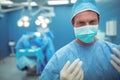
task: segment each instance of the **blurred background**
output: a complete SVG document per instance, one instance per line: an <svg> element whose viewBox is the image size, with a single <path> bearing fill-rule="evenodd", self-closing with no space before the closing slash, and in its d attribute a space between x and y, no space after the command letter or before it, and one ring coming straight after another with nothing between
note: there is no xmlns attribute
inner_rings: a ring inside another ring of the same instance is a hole
<svg viewBox="0 0 120 80"><path fill-rule="evenodd" d="M23 35L29 35L32 33L38 32L40 37L42 41L40 47L38 48L42 48L43 44L44 45L50 46L39 50L43 52L40 54L44 53L48 54L47 50L52 50L51 51L51 53L42 59L46 60L46 62L44 62L40 61L42 57L38 58L38 53L33 51L34 56L36 56L37 54L37 62L35 63L40 63L42 64L37 65L37 70L42 69L39 71L43 71L42 70L49 59L54 53L57 50L71 41L75 38L74 36L73 27L71 23L71 11L73 4L77 1L75 0L0 0L0 79L3 80L38 80L38 76L39 77L41 72L34 72L38 75L28 75L28 72L24 71L19 68L18 62L19 60L17 56L16 58L16 54L21 54L22 52L17 51L16 46L17 46L19 41ZM119 45L120 43L120 15L119 17L120 12L120 8L119 3L120 5L120 0L96 0L98 6L101 14L100 19L99 29L97 37L100 39L103 39ZM23 54L24 56L28 55L32 53L31 50L28 50L28 54ZM30 49L34 50L33 45ZM40 65L44 65L41 69ZM48 49L45 51L44 50L44 49ZM46 56L47 55L43 55L41 56ZM47 36L47 41L46 39Z"/></svg>

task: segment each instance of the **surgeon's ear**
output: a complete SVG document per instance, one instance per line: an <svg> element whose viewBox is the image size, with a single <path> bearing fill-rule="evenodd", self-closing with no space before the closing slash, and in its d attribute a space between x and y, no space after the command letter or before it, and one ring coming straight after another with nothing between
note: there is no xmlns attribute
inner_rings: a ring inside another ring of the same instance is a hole
<svg viewBox="0 0 120 80"><path fill-rule="evenodd" d="M100 17L98 13L97 16L98 14L98 23L100 21Z"/></svg>
<svg viewBox="0 0 120 80"><path fill-rule="evenodd" d="M74 22L75 24L74 19L73 17L72 21L71 21L73 26L74 26Z"/></svg>

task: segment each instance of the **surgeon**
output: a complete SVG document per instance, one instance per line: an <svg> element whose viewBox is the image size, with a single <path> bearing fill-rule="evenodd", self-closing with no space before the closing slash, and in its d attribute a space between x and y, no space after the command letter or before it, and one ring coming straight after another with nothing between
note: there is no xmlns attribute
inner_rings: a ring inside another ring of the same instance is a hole
<svg viewBox="0 0 120 80"><path fill-rule="evenodd" d="M18 41L16 46L16 50L17 56L16 54L17 61L17 65L18 69L23 70L21 71L26 70L34 70L35 69L37 64L36 63L36 57L34 56L33 55L29 57L27 55L31 53L30 50L34 50L42 48L44 48L45 45L43 45L44 43L43 44L43 39L41 38L39 33L37 32L33 32L35 33L26 34L21 37ZM24 53L24 56L20 56L20 55ZM38 53L34 54L34 55L38 55L37 54ZM37 57L38 58L40 56L37 56ZM39 54L41 54L40 52ZM42 59L42 56L41 57Z"/></svg>
<svg viewBox="0 0 120 80"><path fill-rule="evenodd" d="M98 9L94 0L78 0L73 7L72 11L72 15L71 20L73 27L76 39L72 41L68 44L62 48L58 50L50 60L46 66L41 76L40 75L40 80L120 80L120 50L119 46L116 45L109 42L103 41L105 40L100 40L95 37L97 33L97 31L99 27L100 13Z"/></svg>

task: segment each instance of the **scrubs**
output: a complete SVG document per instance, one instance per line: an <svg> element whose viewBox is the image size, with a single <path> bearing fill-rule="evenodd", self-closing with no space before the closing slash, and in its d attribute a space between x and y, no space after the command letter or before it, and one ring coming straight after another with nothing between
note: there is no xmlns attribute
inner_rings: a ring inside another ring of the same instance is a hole
<svg viewBox="0 0 120 80"><path fill-rule="evenodd" d="M97 40L95 43L89 46L87 46L81 45L74 41L73 41L56 52L54 56L51 58L49 62L46 66L39 80L60 80L60 72L63 67L68 60L72 63L75 59L79 58L79 59L84 62L83 63L82 68L84 72L84 80L120 80L120 75L114 68L111 64L110 62L111 58L111 54L114 54L112 50L113 47L118 48L120 48L116 45L102 40Z"/></svg>
<svg viewBox="0 0 120 80"><path fill-rule="evenodd" d="M43 42L42 44L43 40L41 37L38 37L34 36L34 38L30 40L29 37L29 35L23 35L17 43L16 48L17 50L22 49L29 49L33 47L31 46L35 46L38 47L38 48L42 46Z"/></svg>

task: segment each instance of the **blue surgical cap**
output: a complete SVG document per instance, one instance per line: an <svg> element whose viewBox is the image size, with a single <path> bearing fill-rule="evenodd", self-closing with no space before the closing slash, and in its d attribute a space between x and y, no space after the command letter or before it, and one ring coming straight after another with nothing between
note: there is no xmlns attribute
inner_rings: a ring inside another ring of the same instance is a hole
<svg viewBox="0 0 120 80"><path fill-rule="evenodd" d="M99 16L100 14L98 8L97 8L95 0L77 0L72 9L72 14L71 21L78 13L89 10L96 12Z"/></svg>

